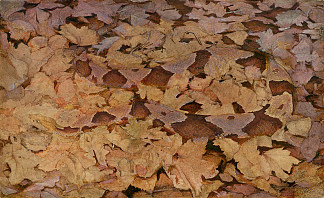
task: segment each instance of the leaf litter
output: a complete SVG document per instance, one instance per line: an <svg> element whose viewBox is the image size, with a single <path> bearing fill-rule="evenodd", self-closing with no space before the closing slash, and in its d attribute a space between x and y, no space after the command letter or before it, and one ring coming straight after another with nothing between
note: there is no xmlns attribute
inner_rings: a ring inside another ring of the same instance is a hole
<svg viewBox="0 0 324 198"><path fill-rule="evenodd" d="M23 2L0 1L0 197L227 197L324 197L324 171L324 126L323 17L323 5L321 1L302 1L298 0L280 1L226 1L184 0L173 1L119 0L99 1L95 0L53 1L27 0Z"/></svg>

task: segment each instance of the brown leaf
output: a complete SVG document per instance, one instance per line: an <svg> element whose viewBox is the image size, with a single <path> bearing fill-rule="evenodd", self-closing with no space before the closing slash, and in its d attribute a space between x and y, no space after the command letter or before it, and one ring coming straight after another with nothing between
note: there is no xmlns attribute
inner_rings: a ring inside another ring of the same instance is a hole
<svg viewBox="0 0 324 198"><path fill-rule="evenodd" d="M153 67L151 71L142 81L143 84L148 85L160 87L162 87L166 86L170 78L173 74L170 72L165 70L161 67Z"/></svg>
<svg viewBox="0 0 324 198"><path fill-rule="evenodd" d="M97 112L93 117L91 122L92 122L96 124L104 125L109 124L112 120L116 119L114 118L116 117L106 112Z"/></svg>
<svg viewBox="0 0 324 198"><path fill-rule="evenodd" d="M183 137L183 140L186 141L190 139L201 138L203 137L206 138L212 139L222 133L222 131L219 127L215 126L214 125L207 122L206 121L203 116L188 115L188 117L185 121L179 122L172 124L172 128Z"/></svg>
<svg viewBox="0 0 324 198"><path fill-rule="evenodd" d="M282 127L282 123L279 119L271 117L265 114L265 109L262 109L262 110L255 112L254 113L255 119L242 129L242 131L250 135L250 136L261 135L271 135L276 132L276 131Z"/></svg>
<svg viewBox="0 0 324 198"><path fill-rule="evenodd" d="M120 88L126 83L127 79L117 70L112 70L110 71L104 75L102 79L103 79L103 83L109 87L118 88Z"/></svg>

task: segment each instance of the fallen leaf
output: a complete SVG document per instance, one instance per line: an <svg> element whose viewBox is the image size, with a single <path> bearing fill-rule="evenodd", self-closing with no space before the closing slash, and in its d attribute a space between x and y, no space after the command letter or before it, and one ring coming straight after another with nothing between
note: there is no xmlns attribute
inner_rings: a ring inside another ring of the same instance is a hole
<svg viewBox="0 0 324 198"><path fill-rule="evenodd" d="M98 38L97 33L93 30L91 30L84 26L80 28L78 28L71 24L66 24L62 26L61 25L61 30L59 33L61 34L72 42L72 43L77 44L81 46L94 45L98 43Z"/></svg>
<svg viewBox="0 0 324 198"><path fill-rule="evenodd" d="M235 161L238 161L238 168L243 174L245 178L252 180L260 176L265 179L268 179L271 174L271 171L274 171L279 178L285 180L290 176L283 171L290 171L293 164L297 164L300 162L296 158L289 156L290 152L281 148L274 148L264 152L264 154L260 155L258 149L257 151L257 146L261 146L272 147L272 145L270 137L264 136L260 136L249 140L245 142L241 145L240 149L234 156Z"/></svg>
<svg viewBox="0 0 324 198"><path fill-rule="evenodd" d="M3 146L1 157L4 162L8 163L9 166L11 171L9 175L9 182L14 185L19 183L25 179L28 179L34 182L38 181L44 178L45 177L45 173L40 170L34 168L39 165L40 160L37 156L30 151L29 151L20 144L19 140L15 140L17 141L13 141L13 144L7 144L4 148Z"/></svg>
<svg viewBox="0 0 324 198"><path fill-rule="evenodd" d="M253 114L247 113L249 114L236 114L230 115L232 114L227 115L211 116L207 117L206 120L212 123L221 128L224 132L224 136L231 134L235 134L239 136L240 137L246 137L247 135L242 131L242 127L243 128L251 122L255 117Z"/></svg>
<svg viewBox="0 0 324 198"><path fill-rule="evenodd" d="M202 156L205 152L205 146L207 142L207 139L194 140L194 142L190 140L181 146L177 152L173 164L174 167L165 168L167 173L173 182L174 186L183 189L191 189L195 195L199 195L201 191L202 183L201 175L207 178L211 178L215 176L216 170L216 166L209 162L202 159ZM199 166L192 167L191 163L193 163Z"/></svg>
<svg viewBox="0 0 324 198"><path fill-rule="evenodd" d="M247 38L248 34L247 32L243 31L236 31L232 33L225 35L228 37L232 40L237 44L239 45L243 45L244 44L244 40Z"/></svg>
<svg viewBox="0 0 324 198"><path fill-rule="evenodd" d="M240 148L239 144L231 139L227 138L219 138L215 140L214 139L213 144L216 145L220 146L221 150L224 151L225 157L226 155L226 160L229 161L232 159L233 159L234 155L238 152Z"/></svg>

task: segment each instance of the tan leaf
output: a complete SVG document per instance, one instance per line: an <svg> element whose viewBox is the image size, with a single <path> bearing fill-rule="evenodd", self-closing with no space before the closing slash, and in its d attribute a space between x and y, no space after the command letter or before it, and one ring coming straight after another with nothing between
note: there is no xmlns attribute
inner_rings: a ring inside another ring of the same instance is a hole
<svg viewBox="0 0 324 198"><path fill-rule="evenodd" d="M234 155L238 152L240 148L239 144L231 139L227 138L220 138L213 141L214 145L219 145L222 151L224 151L225 157L226 155L226 160L228 161L232 159L233 159Z"/></svg>
<svg viewBox="0 0 324 198"><path fill-rule="evenodd" d="M54 54L43 67L42 70L43 71L48 75L56 74L57 73L66 71L67 69L71 67L70 61L72 60L72 54L61 49L57 49L59 50L55 50Z"/></svg>
<svg viewBox="0 0 324 198"><path fill-rule="evenodd" d="M170 71L173 73L175 73L179 74L183 72L191 65L195 62L195 60L196 54L193 53L185 56L184 56L172 61L170 61L163 65L162 66L165 70Z"/></svg>
<svg viewBox="0 0 324 198"><path fill-rule="evenodd" d="M194 142L190 140L181 146L177 152L177 154L171 167L165 167L167 173L173 182L174 186L181 189L191 189L195 195L199 195L201 191L202 181L201 177L203 176L207 179L216 176L217 170L216 171L217 166L213 163L202 159L202 156L205 152L205 147L208 139L198 139L194 141Z"/></svg>
<svg viewBox="0 0 324 198"><path fill-rule="evenodd" d="M108 102L111 106L115 107L117 106L129 104L131 99L132 99L134 95L133 92L129 91L119 90L115 90L111 95L108 100Z"/></svg>
<svg viewBox="0 0 324 198"><path fill-rule="evenodd" d="M316 165L311 163L303 162L298 166L294 167L292 173L287 180L287 181L291 182L295 182L298 186L308 188L317 185L322 181L319 176L319 169L320 167Z"/></svg>
<svg viewBox="0 0 324 198"><path fill-rule="evenodd" d="M221 181L217 180L214 181L206 184L203 184L201 194L197 196L194 195L194 197L205 198L209 197L210 192L218 190L223 184Z"/></svg>
<svg viewBox="0 0 324 198"><path fill-rule="evenodd" d="M76 74L75 77L74 81L77 87L77 91L82 92L86 94L97 93L104 90L106 89L103 87L98 86L94 83L85 78L80 76L81 75Z"/></svg>
<svg viewBox="0 0 324 198"><path fill-rule="evenodd" d="M57 96L60 97L64 98L65 101L69 101L70 100L75 96L76 90L76 86L72 80L73 79L68 79L64 81L58 86L57 92Z"/></svg>
<svg viewBox="0 0 324 198"><path fill-rule="evenodd" d="M291 115L293 110L292 97L292 95L286 92L285 91L282 95L274 96L273 96L269 102L270 106L266 111L266 113L265 114L270 116L273 117L278 118L283 121L287 120Z"/></svg>
<svg viewBox="0 0 324 198"><path fill-rule="evenodd" d="M75 140L63 137L58 134L53 134L53 140L46 150L37 154L37 156L41 158L39 161L39 169L46 171L60 170L63 175L72 183L79 185L81 185L88 182L84 178L89 176L85 174L88 168L95 165L95 159L92 157L86 156L86 152L81 149L77 140Z"/></svg>
<svg viewBox="0 0 324 198"><path fill-rule="evenodd" d="M297 135L305 137L309 136L308 135L308 133L311 128L312 125L311 118L302 118L300 119L291 121L287 123L288 132L293 135Z"/></svg>
<svg viewBox="0 0 324 198"><path fill-rule="evenodd" d="M173 109L180 111L180 109L184 104L194 101L189 96L185 95L184 94L179 96L180 92L178 88L179 87L173 87L168 89L167 89L164 94L162 101L161 99L161 104L167 105Z"/></svg>
<svg viewBox="0 0 324 198"><path fill-rule="evenodd" d="M35 30L31 24L25 21L21 20L15 20L7 25L10 31L11 37L12 38L18 40L22 39L26 41L27 41L32 33L35 33Z"/></svg>
<svg viewBox="0 0 324 198"><path fill-rule="evenodd" d="M272 147L271 138L266 136L261 136L253 138L247 141L242 144L240 149L234 156L235 161L237 161L239 170L242 172L245 178L252 180L260 176L265 179L268 179L273 170L279 178L285 180L290 176L283 171L289 172L293 164L297 164L300 162L296 158L289 156L290 152L281 148L275 148L267 151L260 155L258 149L257 151L257 146L261 146Z"/></svg>
<svg viewBox="0 0 324 198"><path fill-rule="evenodd" d="M244 40L247 38L248 34L246 31L236 31L232 33L225 35L228 37L232 40L237 44L239 45L243 45L244 44Z"/></svg>
<svg viewBox="0 0 324 198"><path fill-rule="evenodd" d="M145 106L149 109L152 114L151 116L159 119L163 122L168 126L171 127L171 123L180 122L184 121L187 117L184 113L177 111L165 105L159 103L155 103L151 102L152 103L146 103Z"/></svg>
<svg viewBox="0 0 324 198"><path fill-rule="evenodd" d="M80 137L80 148L87 152L87 156L90 158L94 156L95 155L100 165L101 164L105 164L106 155L110 152L104 148L105 144L109 144L111 143L106 136L109 133L106 127L101 126L94 129L90 132L82 134Z"/></svg>
<svg viewBox="0 0 324 198"><path fill-rule="evenodd" d="M81 46L84 46L98 44L98 37L96 31L88 29L88 27L84 26L80 28L75 27L75 26L70 23L68 24L66 24L60 27L62 31L58 32L61 34L72 42L72 43L77 44Z"/></svg>
<svg viewBox="0 0 324 198"><path fill-rule="evenodd" d="M9 136L16 135L18 135L20 132L20 127L21 123L17 118L10 116L6 116L2 114L0 114L0 139L5 140L7 140Z"/></svg>
<svg viewBox="0 0 324 198"><path fill-rule="evenodd" d="M31 180L32 182L36 182L42 179L45 175L45 173L40 170L36 169L35 167L39 164L40 160L37 156L30 151L29 151L20 144L19 139L17 143L17 141L13 141L13 144L7 144L4 148L3 146L1 157L1 161L7 162L10 168L9 180L12 185L19 184L22 180L27 179Z"/></svg>
<svg viewBox="0 0 324 198"><path fill-rule="evenodd" d="M264 156L268 162L271 168L271 170L275 171L276 175L280 178L285 180L286 178L287 180L288 176L284 171L289 172L293 164L298 164L299 162L300 161L295 158L290 156L290 152L281 148L277 148L266 151L264 154Z"/></svg>
<svg viewBox="0 0 324 198"><path fill-rule="evenodd" d="M156 181L157 181L157 177L158 176L154 175L153 176L149 178L144 178L146 179L142 178L136 177L132 183L133 186L141 189L147 191L147 192L152 193L154 189Z"/></svg>
<svg viewBox="0 0 324 198"><path fill-rule="evenodd" d="M137 93L141 95L139 96L143 99L147 98L148 100L159 101L163 98L163 93L159 88L151 86L147 86L139 83L138 88L139 89Z"/></svg>
<svg viewBox="0 0 324 198"><path fill-rule="evenodd" d="M0 53L0 63L2 67L2 68L0 71L0 78L1 78L0 82L0 86L4 87L7 90L12 90L23 82L23 78L22 80L20 76L19 78L17 71L16 70L10 61L4 54Z"/></svg>

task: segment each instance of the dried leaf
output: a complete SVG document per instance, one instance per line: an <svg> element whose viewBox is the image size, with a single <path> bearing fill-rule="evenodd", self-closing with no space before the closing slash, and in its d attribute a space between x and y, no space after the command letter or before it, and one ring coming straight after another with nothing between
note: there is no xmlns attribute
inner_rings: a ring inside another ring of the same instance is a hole
<svg viewBox="0 0 324 198"><path fill-rule="evenodd" d="M236 114L230 115L232 114L227 115L211 116L207 117L206 120L214 124L223 129L224 133L223 135L235 134L239 136L240 137L246 137L247 135L242 131L242 127L243 128L251 122L255 117L253 114L249 113L247 114Z"/></svg>
<svg viewBox="0 0 324 198"><path fill-rule="evenodd" d="M252 180L260 176L264 178L264 179L268 179L271 174L271 171L274 171L279 178L286 180L289 176L283 171L290 171L293 164L297 164L300 162L296 158L289 156L290 152L281 148L276 148L266 151L265 151L263 155L259 155L259 151L257 150L257 146L261 146L272 147L271 139L266 136L260 136L247 141L242 144L240 149L234 156L235 161L238 161L238 166L239 170L243 173L245 178Z"/></svg>
<svg viewBox="0 0 324 198"><path fill-rule="evenodd" d="M94 45L98 43L98 38L97 33L93 30L91 30L84 26L80 28L78 28L71 24L66 24L62 26L61 25L61 30L59 33L61 34L72 42L72 43L77 44L81 46Z"/></svg>
<svg viewBox="0 0 324 198"><path fill-rule="evenodd" d="M18 141L14 141L13 144L7 144L4 148L3 146L1 157L4 162L8 163L9 166L11 170L11 172L9 176L9 182L13 185L18 184L25 179L28 179L34 182L38 181L44 178L45 174L45 173L40 170L34 168L39 164L40 160L38 157L30 151L29 151L20 144L19 139Z"/></svg>
<svg viewBox="0 0 324 198"><path fill-rule="evenodd" d="M213 141L214 145L216 145L220 146L220 147L224 153L226 157L226 160L229 161L234 158L235 153L237 153L238 152L240 148L239 144L231 139L227 138L220 138Z"/></svg>
<svg viewBox="0 0 324 198"><path fill-rule="evenodd" d="M181 146L177 152L177 156L175 156L176 159L174 160L173 165L174 167L167 168L166 171L169 176L173 182L174 186L183 189L191 189L195 195L199 195L201 191L202 183L201 176L204 176L206 178L211 178L215 176L216 170L216 166L211 163L211 162L203 160L202 156L205 152L205 146L207 142L207 139L201 139L193 142L190 140ZM195 166L193 167L193 163Z"/></svg>

